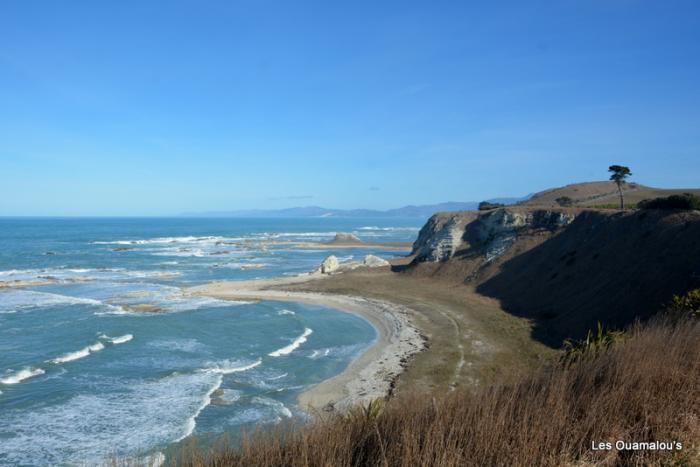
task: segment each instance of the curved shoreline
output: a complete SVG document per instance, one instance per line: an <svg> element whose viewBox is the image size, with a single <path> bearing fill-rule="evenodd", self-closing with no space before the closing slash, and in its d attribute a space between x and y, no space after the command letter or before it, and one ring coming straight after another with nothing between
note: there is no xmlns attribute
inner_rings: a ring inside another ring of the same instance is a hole
<svg viewBox="0 0 700 467"><path fill-rule="evenodd" d="M378 338L345 368L342 372L311 387L300 394L298 398L299 406L312 412L320 410L344 410L353 405L384 397L391 394L396 379L404 369L410 358L425 347L425 341L417 328L411 323L405 307L388 302L353 296L305 292L295 292L280 290L270 290L266 287L304 282L309 278L302 277L246 281L215 282L186 289L189 293L222 299L241 300L266 300L289 301L325 306L356 315L368 321L377 330Z"/></svg>

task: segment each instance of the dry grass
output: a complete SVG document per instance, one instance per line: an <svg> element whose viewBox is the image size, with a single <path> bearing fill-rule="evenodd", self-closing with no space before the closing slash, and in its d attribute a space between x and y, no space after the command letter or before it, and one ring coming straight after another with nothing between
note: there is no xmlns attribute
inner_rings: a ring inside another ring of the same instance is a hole
<svg viewBox="0 0 700 467"><path fill-rule="evenodd" d="M699 465L698 442L700 435L700 320L673 320L666 318L630 330L627 338L600 352L542 370L514 384L495 385L473 392L462 390L438 397L403 394L380 407L359 408L345 416L326 417L306 426L282 427L248 436L239 447L219 447L207 452L195 448L185 449L176 463L189 466L443 466L495 465L520 466L545 465ZM682 451L595 451L590 448L593 441L614 442L618 440L644 442L678 441L684 445Z"/></svg>

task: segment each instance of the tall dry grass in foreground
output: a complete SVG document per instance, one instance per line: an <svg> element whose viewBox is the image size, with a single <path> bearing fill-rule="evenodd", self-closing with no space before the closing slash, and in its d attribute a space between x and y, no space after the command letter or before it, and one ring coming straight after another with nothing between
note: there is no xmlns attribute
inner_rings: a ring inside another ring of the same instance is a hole
<svg viewBox="0 0 700 467"><path fill-rule="evenodd" d="M668 318L629 330L626 338L608 348L547 369L514 384L489 387L474 393L459 391L439 397L403 395L380 407L359 408L346 416L332 416L305 426L257 433L247 438L240 447L225 447L206 452L191 448L183 451L177 463L190 466L477 466L589 465L700 465L698 446L700 435L700 320L672 320ZM613 442L618 441L681 441L682 451L592 451L592 441Z"/></svg>

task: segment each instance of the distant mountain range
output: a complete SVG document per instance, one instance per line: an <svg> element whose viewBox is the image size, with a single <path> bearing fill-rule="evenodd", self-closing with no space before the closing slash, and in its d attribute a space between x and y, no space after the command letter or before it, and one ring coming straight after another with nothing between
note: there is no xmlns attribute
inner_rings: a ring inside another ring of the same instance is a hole
<svg viewBox="0 0 700 467"><path fill-rule="evenodd" d="M193 217L260 217L275 218L284 217L288 218L297 217L343 217L360 218L383 217L426 218L437 212L448 211L475 210L480 202L445 202L437 204L416 206L412 205L386 210L358 209L334 209L315 206L299 207L271 210L247 210L225 211L194 213L186 213L182 216ZM502 198L492 199L487 201L509 204L527 199L527 196L522 198Z"/></svg>

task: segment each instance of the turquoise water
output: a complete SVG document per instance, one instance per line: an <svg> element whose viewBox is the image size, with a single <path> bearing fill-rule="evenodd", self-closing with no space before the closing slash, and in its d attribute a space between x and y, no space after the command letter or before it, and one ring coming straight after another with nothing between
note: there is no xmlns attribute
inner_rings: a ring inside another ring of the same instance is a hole
<svg viewBox="0 0 700 467"><path fill-rule="evenodd" d="M368 252L389 258L400 253L362 249L296 249L281 240L328 240L337 232L351 232L368 241L413 241L420 224L419 220L385 219L17 219L0 219L0 285L14 285L0 289L0 465L29 465L95 463L108 456L139 457L163 451L193 434L206 439L263 423L272 424L301 413L295 403L297 395L307 387L341 372L376 336L375 330L361 318L323 307L271 301L246 303L185 296L182 287L223 279L236 280L295 274L313 269L330 253L344 260L360 259ZM141 305L160 313L135 312Z"/></svg>

